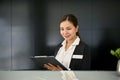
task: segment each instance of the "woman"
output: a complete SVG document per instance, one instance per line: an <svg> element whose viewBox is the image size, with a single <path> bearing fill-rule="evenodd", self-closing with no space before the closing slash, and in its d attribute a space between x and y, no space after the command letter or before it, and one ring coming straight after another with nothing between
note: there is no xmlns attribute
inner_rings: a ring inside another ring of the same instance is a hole
<svg viewBox="0 0 120 80"><path fill-rule="evenodd" d="M76 17L72 14L68 14L66 15L61 19L60 24L60 32L62 36L64 39L64 41L57 46L55 53L55 58L69 70L89 70L90 68L90 58L89 49L87 45L82 41L79 35L79 31L77 30L79 30L78 21ZM50 70L62 70L62 69L59 65L57 66L51 65L53 64L47 63L49 64L45 64L45 67Z"/></svg>

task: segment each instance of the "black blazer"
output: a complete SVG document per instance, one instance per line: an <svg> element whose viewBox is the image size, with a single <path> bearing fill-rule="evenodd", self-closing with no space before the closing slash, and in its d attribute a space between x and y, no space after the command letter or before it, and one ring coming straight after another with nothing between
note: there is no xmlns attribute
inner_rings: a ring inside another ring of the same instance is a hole
<svg viewBox="0 0 120 80"><path fill-rule="evenodd" d="M70 64L70 69L73 70L90 70L91 59L90 58L90 50L87 44L86 44L82 41L80 41L79 45L77 45L74 51L72 56L75 55L83 55L83 58L82 59L78 59L72 58ZM55 56L56 56L59 49L62 45L60 43L56 48L55 52Z"/></svg>

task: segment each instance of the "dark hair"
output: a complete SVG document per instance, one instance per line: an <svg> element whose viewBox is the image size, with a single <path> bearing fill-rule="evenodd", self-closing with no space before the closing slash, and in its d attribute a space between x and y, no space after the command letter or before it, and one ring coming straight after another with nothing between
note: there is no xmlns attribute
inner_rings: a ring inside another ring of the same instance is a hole
<svg viewBox="0 0 120 80"><path fill-rule="evenodd" d="M64 15L62 19L61 18L60 23L67 20L71 22L75 27L76 29L78 25L78 19L72 14L66 14L68 15ZM76 31L76 34L79 38L80 36L79 31L79 29L77 33Z"/></svg>

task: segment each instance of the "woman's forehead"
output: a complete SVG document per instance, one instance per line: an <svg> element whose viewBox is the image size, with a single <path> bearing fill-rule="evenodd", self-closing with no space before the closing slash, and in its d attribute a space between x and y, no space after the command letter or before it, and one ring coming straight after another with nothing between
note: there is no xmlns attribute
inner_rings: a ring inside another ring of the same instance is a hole
<svg viewBox="0 0 120 80"><path fill-rule="evenodd" d="M64 27L73 26L73 24L69 21L64 21L60 23L60 27Z"/></svg>

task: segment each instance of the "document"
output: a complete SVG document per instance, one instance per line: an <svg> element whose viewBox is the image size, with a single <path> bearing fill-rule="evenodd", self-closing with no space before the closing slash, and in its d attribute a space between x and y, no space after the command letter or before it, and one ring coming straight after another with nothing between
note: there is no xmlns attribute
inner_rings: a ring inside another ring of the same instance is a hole
<svg viewBox="0 0 120 80"><path fill-rule="evenodd" d="M50 63L54 65L55 66L59 65L63 70L67 70L67 68L58 61L57 62L57 58L56 60L54 56L33 56L35 57L31 57L36 61L34 62L37 62L39 66L44 68L44 64Z"/></svg>

